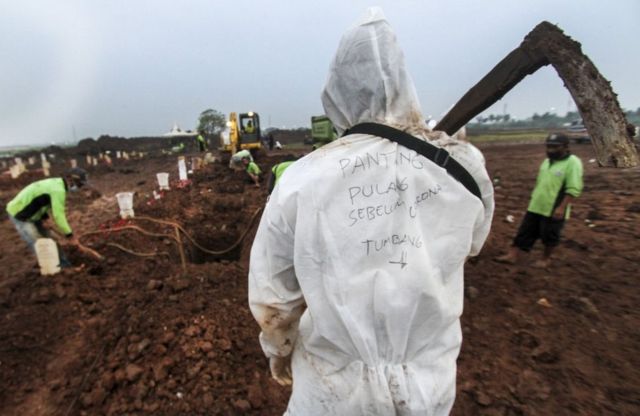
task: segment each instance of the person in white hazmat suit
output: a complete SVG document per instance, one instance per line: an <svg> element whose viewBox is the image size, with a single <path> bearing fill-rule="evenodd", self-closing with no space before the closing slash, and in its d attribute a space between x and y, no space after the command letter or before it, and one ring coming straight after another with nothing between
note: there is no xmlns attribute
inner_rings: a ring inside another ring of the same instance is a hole
<svg viewBox="0 0 640 416"><path fill-rule="evenodd" d="M452 139L443 133L429 133L395 35L379 9L374 8L342 38L321 98L326 112L340 133L361 122L374 122L392 126L447 149L471 174L481 190L481 200L443 169L421 155L384 138L363 134L349 134L315 151L294 163L282 176L265 208L251 252L249 279L249 300L251 311L261 328L260 343L269 360L273 377L282 384L294 383L286 415L448 415L455 397L456 363L461 343L460 317L463 305L463 267L466 257L478 253L488 234L493 212L493 191L481 153L470 144Z"/></svg>

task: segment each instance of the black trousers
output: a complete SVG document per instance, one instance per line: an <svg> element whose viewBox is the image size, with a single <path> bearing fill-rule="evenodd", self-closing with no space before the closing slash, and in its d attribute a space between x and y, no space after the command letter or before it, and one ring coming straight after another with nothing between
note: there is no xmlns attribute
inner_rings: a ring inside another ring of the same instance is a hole
<svg viewBox="0 0 640 416"><path fill-rule="evenodd" d="M560 241L561 233L564 223L563 219L559 220L533 213L527 212L521 223L516 236L513 241L513 245L524 251L530 251L537 239L541 239L542 243L548 247L553 247L558 245Z"/></svg>

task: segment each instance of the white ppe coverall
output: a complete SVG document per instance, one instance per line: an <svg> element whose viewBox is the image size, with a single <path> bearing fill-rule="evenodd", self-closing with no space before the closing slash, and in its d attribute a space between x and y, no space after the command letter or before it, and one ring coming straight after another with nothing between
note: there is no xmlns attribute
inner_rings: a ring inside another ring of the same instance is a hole
<svg viewBox="0 0 640 416"><path fill-rule="evenodd" d="M249 279L249 302L252 313L261 327L260 342L267 357L292 357L293 389L286 415L447 415L455 398L456 361L461 343L460 317L463 304L463 267L466 257L478 253L488 234L493 212L493 190L480 152L468 143L459 142L442 133L428 133L414 89L395 36L379 9L373 8L362 21L345 34L336 53L322 98L325 110L340 132L360 122L377 122L400 128L444 148L473 175L482 193L482 201L440 167L415 152L383 138L362 134L349 135L322 147L291 165L281 178L265 208L251 252Z"/></svg>

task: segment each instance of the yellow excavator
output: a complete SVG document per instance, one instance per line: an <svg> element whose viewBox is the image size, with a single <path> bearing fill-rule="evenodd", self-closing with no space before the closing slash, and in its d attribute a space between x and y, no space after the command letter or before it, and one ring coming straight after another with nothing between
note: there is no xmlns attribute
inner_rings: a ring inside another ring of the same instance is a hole
<svg viewBox="0 0 640 416"><path fill-rule="evenodd" d="M240 113L239 118L235 112L231 112L227 124L227 129L221 134L221 150L228 151L234 154L241 150L257 150L261 148L261 136L259 115L254 112Z"/></svg>

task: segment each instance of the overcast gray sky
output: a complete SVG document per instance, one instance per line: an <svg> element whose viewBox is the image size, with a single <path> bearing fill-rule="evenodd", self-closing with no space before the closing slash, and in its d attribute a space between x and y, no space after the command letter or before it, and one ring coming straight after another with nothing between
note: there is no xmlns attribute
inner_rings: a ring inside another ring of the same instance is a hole
<svg viewBox="0 0 640 416"><path fill-rule="evenodd" d="M194 129L200 111L211 107L224 113L258 111L264 127L308 127L310 116L323 113L320 97L330 62L343 32L361 16L368 6L380 5L395 30L412 74L425 116L440 117L481 77L520 43L525 35L543 19L560 26L566 34L581 43L584 51L611 83L624 109L640 108L639 0L425 0L353 1L339 0L310 1L278 0L90 0L0 0L0 146L64 141L107 134L125 136L158 135L168 131L176 121L182 129ZM569 94L552 68L547 67L528 77L485 114L507 112L517 119L552 110L563 116L568 109L575 110Z"/></svg>

